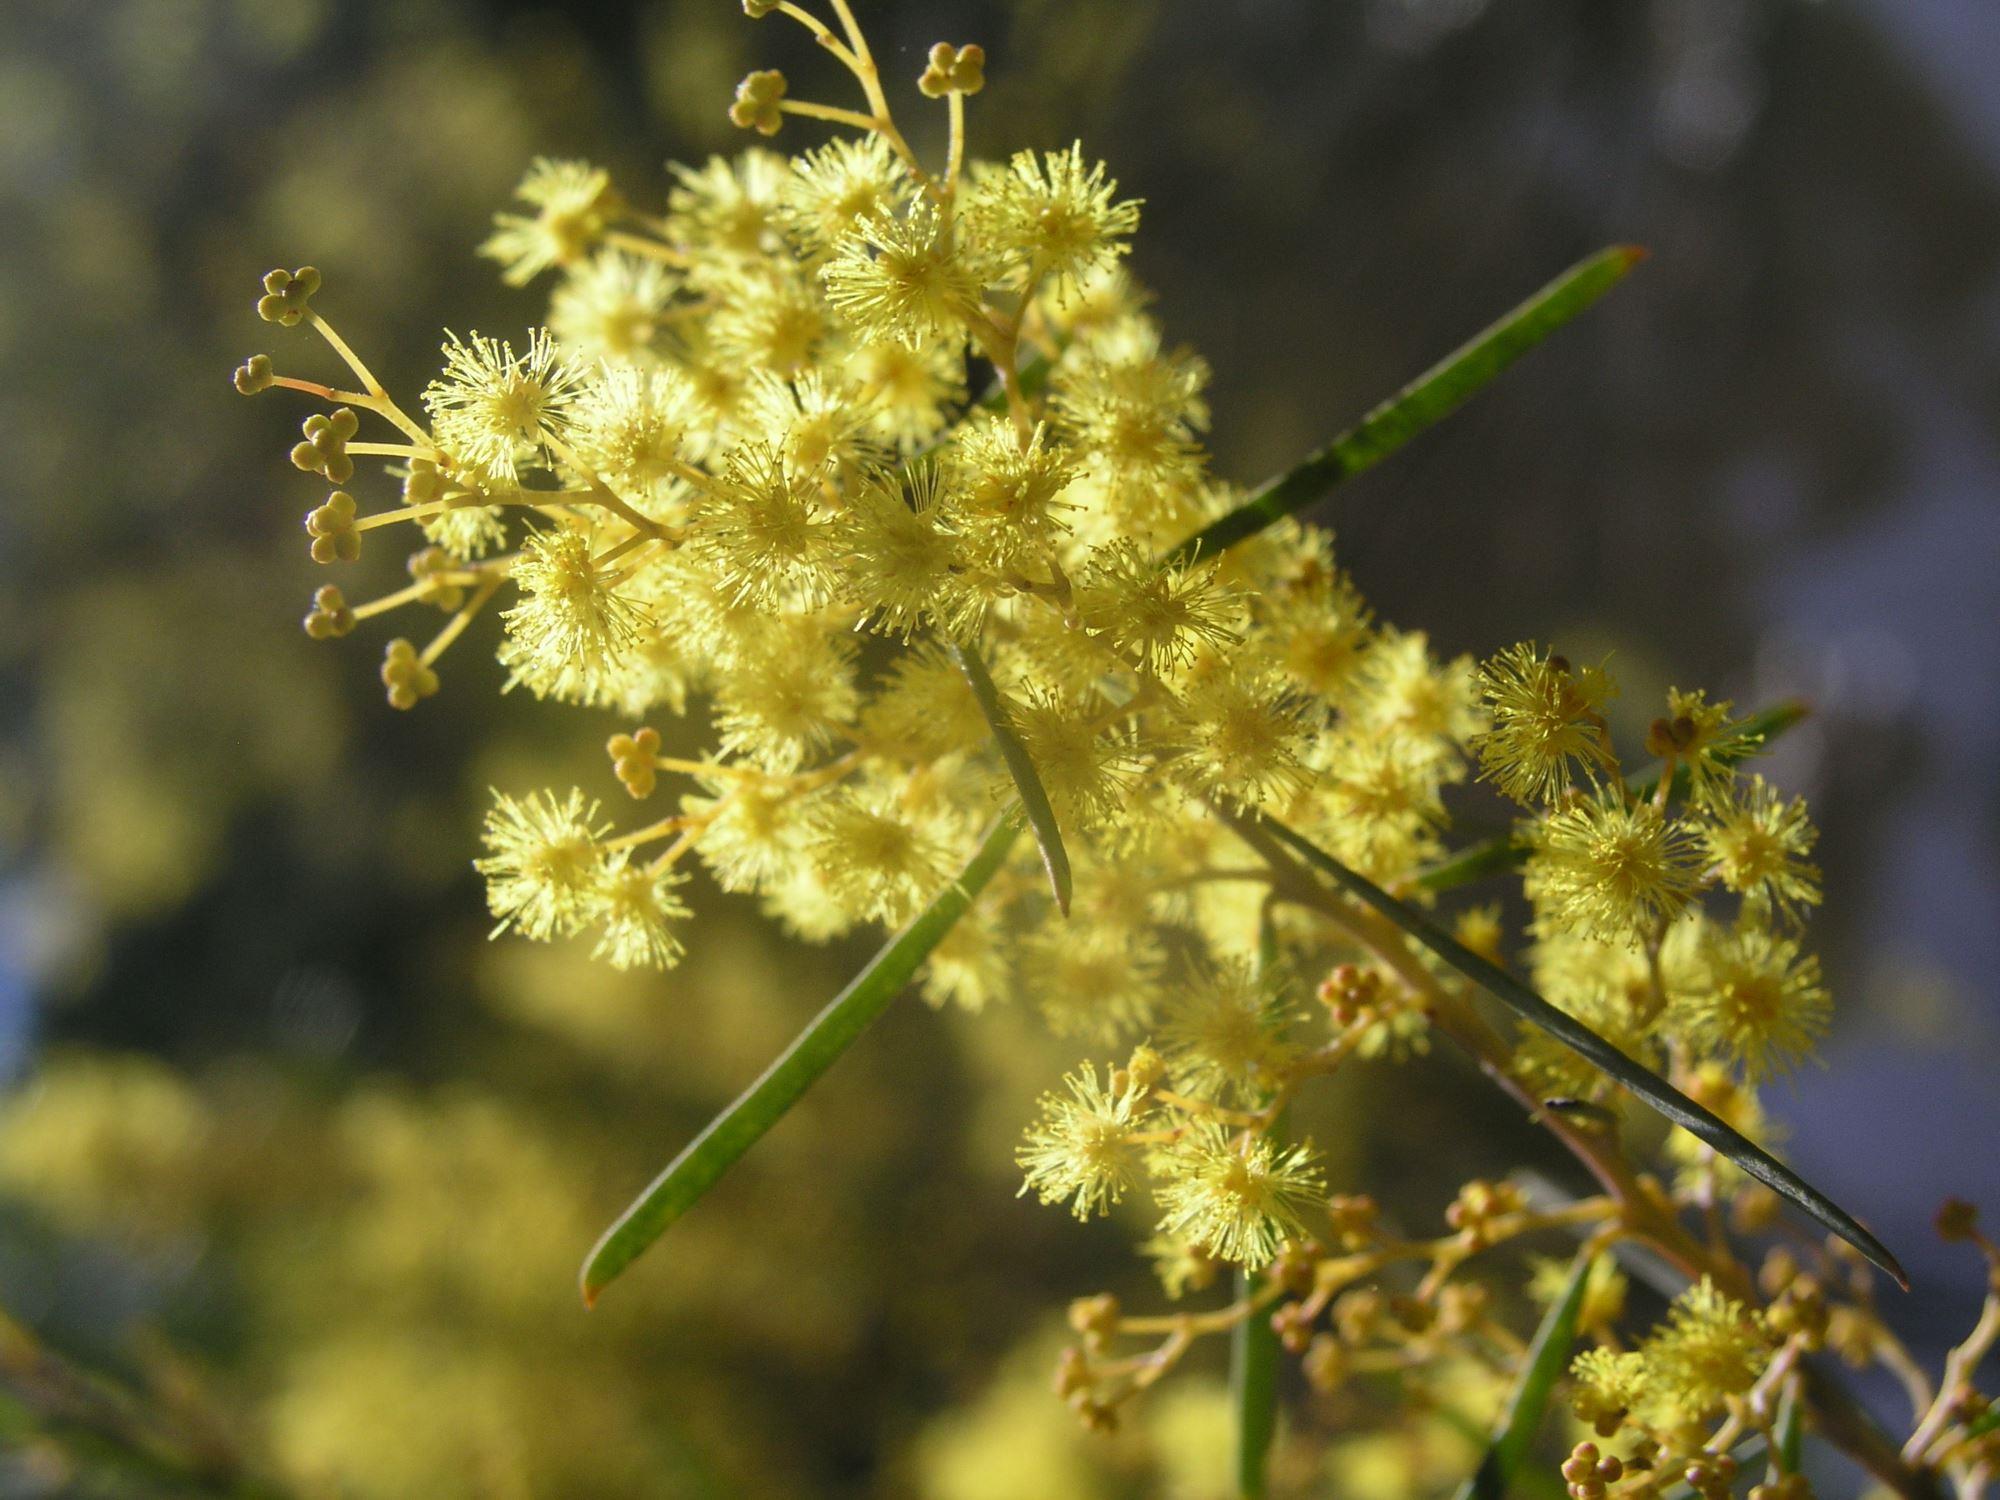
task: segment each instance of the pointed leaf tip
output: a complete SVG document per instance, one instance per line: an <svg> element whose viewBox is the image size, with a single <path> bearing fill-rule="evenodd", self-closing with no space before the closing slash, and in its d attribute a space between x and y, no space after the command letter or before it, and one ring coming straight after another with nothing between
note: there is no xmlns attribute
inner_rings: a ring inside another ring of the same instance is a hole
<svg viewBox="0 0 2000 1500"><path fill-rule="evenodd" d="M1542 1319L1526 1357L1507 1410L1476 1470L1458 1490L1454 1500L1502 1500L1544 1421L1549 1402L1566 1365L1575 1337L1595 1254L1587 1245L1576 1257L1564 1289Z"/></svg>
<svg viewBox="0 0 2000 1500"><path fill-rule="evenodd" d="M1618 244L1602 250L1578 262L1364 415L1360 421L1284 474L1265 482L1241 504L1182 541L1167 557L1184 564L1222 551L1322 499L1333 487L1372 468L1455 411L1518 359L1602 298L1648 253L1642 246Z"/></svg>
<svg viewBox="0 0 2000 1500"><path fill-rule="evenodd" d="M1895 1256L1851 1214L1727 1123L1497 965L1471 951L1422 915L1284 824L1261 814L1237 815L1223 811L1222 816L1242 838L1274 864L1286 858L1286 850L1355 899L1374 910L1529 1023L1555 1037L1678 1126L1793 1203L1852 1246L1907 1290L1908 1280Z"/></svg>
<svg viewBox="0 0 2000 1500"><path fill-rule="evenodd" d="M585 1307L593 1307L602 1291L720 1179L798 1100L904 989L924 960L963 915L1004 862L1020 830L1020 821L1009 813L998 819L956 880L950 883L814 1018L762 1075L690 1143L621 1214L590 1251L578 1279Z"/></svg>

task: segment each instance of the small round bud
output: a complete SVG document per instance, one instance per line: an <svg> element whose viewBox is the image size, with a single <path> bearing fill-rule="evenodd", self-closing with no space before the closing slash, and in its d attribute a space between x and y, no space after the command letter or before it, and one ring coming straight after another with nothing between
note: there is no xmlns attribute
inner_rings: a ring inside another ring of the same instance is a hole
<svg viewBox="0 0 2000 1500"><path fill-rule="evenodd" d="M380 674L391 706L400 710L410 710L422 699L433 695L438 691L439 679L434 670L422 662L411 642L400 638L388 642Z"/></svg>
<svg viewBox="0 0 2000 1500"><path fill-rule="evenodd" d="M983 89L985 55L982 47L974 43L956 48L942 41L930 49L926 67L918 81L918 87L926 97L941 98L948 94L972 95Z"/></svg>
<svg viewBox="0 0 2000 1500"><path fill-rule="evenodd" d="M1053 1385L1058 1397L1067 1400L1090 1389L1092 1378L1087 1357L1081 1349L1070 1346L1064 1348L1059 1355Z"/></svg>
<svg viewBox="0 0 2000 1500"><path fill-rule="evenodd" d="M313 414L302 425L304 440L293 447L290 454L291 461L300 471L318 473L336 485L346 483L354 473L353 459L346 454L346 443L358 433L359 419L351 409L342 406L329 414Z"/></svg>
<svg viewBox="0 0 2000 1500"><path fill-rule="evenodd" d="M1575 1445L1570 1455L1561 1466L1561 1474L1567 1482L1576 1483L1595 1476L1599 1453L1598 1445L1584 1440Z"/></svg>
<svg viewBox="0 0 2000 1500"><path fill-rule="evenodd" d="M355 524L356 504L352 496L345 491L335 490L327 501L307 513L303 524L312 538L310 553L315 563L352 562L359 558L361 539Z"/></svg>
<svg viewBox="0 0 2000 1500"><path fill-rule="evenodd" d="M1364 1194L1337 1194L1328 1199L1327 1210L1334 1233L1343 1249L1356 1250L1371 1242L1379 1233L1379 1207L1371 1196Z"/></svg>
<svg viewBox="0 0 2000 1500"><path fill-rule="evenodd" d="M1099 1433L1110 1433L1117 1429L1117 1414L1115 1408L1089 1398L1080 1393L1069 1400L1070 1407L1088 1431Z"/></svg>
<svg viewBox="0 0 2000 1500"><path fill-rule="evenodd" d="M1381 1293L1371 1288L1360 1288L1345 1293L1333 1305L1333 1319L1335 1328L1342 1340L1351 1346L1366 1343L1380 1326L1385 1310L1384 1299Z"/></svg>
<svg viewBox="0 0 2000 1500"><path fill-rule="evenodd" d="M1120 1315L1120 1303L1115 1295L1104 1293L1099 1295L1073 1300L1068 1309L1068 1320L1071 1328L1093 1346L1100 1345L1115 1333Z"/></svg>
<svg viewBox="0 0 2000 1500"><path fill-rule="evenodd" d="M279 268L266 273L262 281L263 293L256 304L259 318L286 327L294 326L310 313L309 301L321 284L320 274L314 267L308 266L289 272Z"/></svg>
<svg viewBox="0 0 2000 1500"><path fill-rule="evenodd" d="M661 742L658 732L648 727L642 727L633 733L613 735L607 743L607 751L613 761L615 773L630 795L637 800L651 795L657 784L657 770L655 761Z"/></svg>
<svg viewBox="0 0 2000 1500"><path fill-rule="evenodd" d="M403 499L406 504L414 506L432 503L444 497L445 478L435 463L427 460L413 459L403 480Z"/></svg>
<svg viewBox="0 0 2000 1500"><path fill-rule="evenodd" d="M787 82L783 74L776 70L759 70L749 74L738 85L734 100L728 110L729 120L740 128L754 130L765 136L776 135L782 124L781 102L787 90Z"/></svg>
<svg viewBox="0 0 2000 1500"><path fill-rule="evenodd" d="M1125 1070L1130 1087L1141 1092L1150 1091L1166 1074L1168 1070L1164 1057L1151 1046L1141 1045L1134 1048Z"/></svg>
<svg viewBox="0 0 2000 1500"><path fill-rule="evenodd" d="M1773 1227L1781 1211L1781 1203L1777 1194L1763 1184L1754 1183L1743 1186L1734 1196L1731 1205L1731 1225L1737 1232L1748 1235L1760 1233Z"/></svg>
<svg viewBox="0 0 2000 1500"><path fill-rule="evenodd" d="M1801 1270L1797 1257L1787 1247L1779 1246L1768 1251L1760 1267L1757 1277L1759 1287L1769 1297L1774 1297L1786 1290Z"/></svg>
<svg viewBox="0 0 2000 1500"><path fill-rule="evenodd" d="M1464 1333L1478 1325L1485 1317L1490 1305L1491 1293L1484 1287L1476 1284L1454 1282L1444 1287L1437 1296L1437 1321L1444 1332L1455 1335Z"/></svg>
<svg viewBox="0 0 2000 1500"><path fill-rule="evenodd" d="M274 382L275 376L270 357L261 353L250 357L234 371L232 379L234 387L241 395L253 395L269 388Z"/></svg>
<svg viewBox="0 0 2000 1500"><path fill-rule="evenodd" d="M1270 1324L1285 1351L1296 1355L1304 1353L1312 1338L1314 1316L1301 1302L1284 1302L1270 1316Z"/></svg>
<svg viewBox="0 0 2000 1500"><path fill-rule="evenodd" d="M1415 1334L1427 1333L1437 1320L1437 1309L1430 1304L1414 1297L1398 1295L1390 1299L1389 1309L1398 1324L1406 1331Z"/></svg>
<svg viewBox="0 0 2000 1500"><path fill-rule="evenodd" d="M1313 1291L1317 1259L1321 1247L1311 1244L1287 1240L1282 1246L1267 1272L1268 1277L1293 1294L1304 1295Z"/></svg>
<svg viewBox="0 0 2000 1500"><path fill-rule="evenodd" d="M1940 1237L1948 1241L1963 1241L1971 1239L1978 1231L1978 1212L1975 1206L1966 1200L1952 1197L1946 1199L1937 1212L1934 1222L1936 1230Z"/></svg>
<svg viewBox="0 0 2000 1500"><path fill-rule="evenodd" d="M429 585L425 600L447 614L455 611L463 604L466 590L462 584L443 581L445 575L455 572L461 564L440 546L429 546L412 553L407 560L406 567L413 581Z"/></svg>
<svg viewBox="0 0 2000 1500"><path fill-rule="evenodd" d="M329 584L318 588L313 597L313 606L302 622L306 632L312 639L333 639L349 634L356 622L340 588Z"/></svg>
<svg viewBox="0 0 2000 1500"><path fill-rule="evenodd" d="M1342 1384L1348 1371L1345 1351L1341 1343L1330 1335L1322 1333L1312 1339L1303 1358L1302 1369L1308 1381L1317 1392L1330 1393Z"/></svg>

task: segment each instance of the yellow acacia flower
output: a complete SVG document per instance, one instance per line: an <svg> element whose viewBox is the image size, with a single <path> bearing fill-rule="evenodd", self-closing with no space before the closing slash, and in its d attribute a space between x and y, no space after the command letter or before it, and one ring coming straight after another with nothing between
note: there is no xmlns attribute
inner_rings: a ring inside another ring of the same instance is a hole
<svg viewBox="0 0 2000 1500"><path fill-rule="evenodd" d="M547 268L572 264L586 255L619 206L608 172L586 162L537 158L517 188L515 196L535 209L533 216L508 213L495 214L496 230L480 248L480 253L505 264L503 279L510 285L523 286Z"/></svg>
<svg viewBox="0 0 2000 1500"><path fill-rule="evenodd" d="M918 200L900 215L877 211L839 240L822 272L827 298L849 328L864 339L890 339L915 346L960 329L979 307L979 282L955 246L950 225L928 201Z"/></svg>
<svg viewBox="0 0 2000 1500"><path fill-rule="evenodd" d="M1033 935L1025 944L1021 962L1024 993L1032 997L1054 1034L1107 1044L1124 1039L1149 1022L1158 1006L1164 957L1159 939L1143 931L1096 925L1076 933L1066 923Z"/></svg>
<svg viewBox="0 0 2000 1500"><path fill-rule="evenodd" d="M1200 1246L1215 1257L1257 1270L1271 1262L1283 1241L1304 1234L1301 1209L1325 1190L1312 1149L1305 1145L1281 1146L1262 1136L1239 1137L1213 1120L1198 1120L1174 1146L1157 1158L1154 1170L1162 1178L1155 1192L1162 1214L1160 1232Z"/></svg>
<svg viewBox="0 0 2000 1500"><path fill-rule="evenodd" d="M1040 1122L1030 1128L1015 1158L1026 1176L1020 1194L1035 1193L1043 1204L1067 1202L1078 1220L1109 1212L1138 1179L1142 1150L1131 1138L1140 1130L1146 1112L1145 1093L1128 1082L1119 1087L1099 1080L1096 1068L1088 1062L1064 1080L1067 1093L1043 1095Z"/></svg>
<svg viewBox="0 0 2000 1500"><path fill-rule="evenodd" d="M1783 1070L1808 1054L1826 1028L1832 1005L1815 955L1802 955L1798 941L1777 935L1755 919L1727 930L1711 930L1701 949L1701 983L1678 1000L1676 1019L1688 1039L1699 1048L1739 1063L1753 1082L1774 1070Z"/></svg>
<svg viewBox="0 0 2000 1500"><path fill-rule="evenodd" d="M878 472L855 488L837 524L841 586L849 598L866 611L874 628L907 638L927 623L948 637L963 634L977 617L981 600L964 582L957 568L957 537L952 523L955 506L945 471L932 460L918 460L894 473Z"/></svg>
<svg viewBox="0 0 2000 1500"><path fill-rule="evenodd" d="M1136 544L1122 540L1094 551L1077 589L1077 609L1083 627L1154 672L1189 663L1200 648L1235 642L1241 601L1218 586L1208 570L1154 563Z"/></svg>
<svg viewBox="0 0 2000 1500"><path fill-rule="evenodd" d="M595 920L602 928L592 955L621 970L636 968L667 969L677 964L685 948L670 925L691 915L674 890L688 878L672 869L659 870L633 860L627 851L620 851L602 870Z"/></svg>
<svg viewBox="0 0 2000 1500"><path fill-rule="evenodd" d="M736 450L697 507L701 528L697 544L707 565L738 602L766 610L786 599L819 599L830 586L839 551L832 519L815 475L793 467L775 445L754 442Z"/></svg>
<svg viewBox="0 0 2000 1500"><path fill-rule="evenodd" d="M523 548L511 574L521 591L520 601L503 613L510 643L526 662L550 671L613 660L632 644L645 618L639 606L616 591L615 574L595 563L590 535L565 526L535 532Z"/></svg>
<svg viewBox="0 0 2000 1500"><path fill-rule="evenodd" d="M768 150L752 149L732 158L713 156L700 168L669 164L676 183L668 198L667 238L692 250L729 258L755 257L775 249L779 238L778 211L792 169L785 158Z"/></svg>
<svg viewBox="0 0 2000 1500"><path fill-rule="evenodd" d="M951 851L929 825L909 815L892 788L859 793L842 788L819 801L813 808L806 846L830 895L854 916L895 926L907 921L951 874Z"/></svg>
<svg viewBox="0 0 2000 1500"><path fill-rule="evenodd" d="M960 499L958 514L967 546L986 566L1000 568L1022 567L1068 532L1067 513L1075 507L1064 495L1076 473L1075 461L1049 439L1046 426L1038 423L1025 439L1009 418L996 414L972 416L955 434L947 459Z"/></svg>
<svg viewBox="0 0 2000 1500"><path fill-rule="evenodd" d="M732 671L717 688L716 721L726 753L747 755L774 772L793 772L812 751L823 750L853 717L861 700L854 674L854 646L850 632L828 629L824 622L804 614L786 618L746 639L732 658Z"/></svg>
<svg viewBox="0 0 2000 1500"><path fill-rule="evenodd" d="M1642 1346L1647 1387L1694 1417L1720 1410L1726 1399L1749 1390L1769 1359L1773 1342L1761 1319L1742 1304L1723 1295L1706 1275L1673 1302L1667 1320Z"/></svg>
<svg viewBox="0 0 2000 1500"><path fill-rule="evenodd" d="M549 329L558 341L581 356L616 363L650 363L680 282L657 260L641 258L615 250L602 250L570 268L550 296Z"/></svg>
<svg viewBox="0 0 2000 1500"><path fill-rule="evenodd" d="M546 330L532 330L524 351L517 353L511 344L472 333L463 339L450 334L444 347L445 371L424 392L424 403L432 419L438 441L460 469L488 483L510 486L516 482L519 464L538 459L548 440L568 437L571 410L584 369L577 357L560 349Z"/></svg>
<svg viewBox="0 0 2000 1500"><path fill-rule="evenodd" d="M1480 668L1482 692L1492 717L1492 727L1474 739L1483 779L1492 779L1504 794L1527 806L1547 802L1570 788L1573 762L1595 773L1607 765L1608 743L1602 712L1616 688L1610 676L1600 668L1574 668L1565 660L1524 642L1499 653Z"/></svg>
<svg viewBox="0 0 2000 1500"><path fill-rule="evenodd" d="M599 805L574 788L559 800L551 791L539 791L520 799L496 792L482 834L488 853L474 865L486 879L489 908L499 920L493 935L512 930L534 940L573 935L598 916L608 856L601 842L609 827L599 820Z"/></svg>
<svg viewBox="0 0 2000 1500"><path fill-rule="evenodd" d="M1280 1072L1297 1052L1284 1036L1287 1018L1275 986L1255 973L1247 960L1233 959L1199 971L1182 984L1170 1002L1159 1036L1178 1092L1203 1100L1252 1105L1275 1083Z"/></svg>
<svg viewBox="0 0 2000 1500"><path fill-rule="evenodd" d="M913 346L892 339L863 342L845 355L844 372L861 396L868 433L876 442L906 453L931 445L945 430L951 414L965 397L965 359L963 349L943 340Z"/></svg>
<svg viewBox="0 0 2000 1500"><path fill-rule="evenodd" d="M1679 913L1694 888L1693 835L1678 823L1671 823L1650 803L1628 804L1609 792L1577 800L1530 827L1531 851L1525 881L1540 923L1548 930L1614 942L1635 943L1646 929Z"/></svg>
<svg viewBox="0 0 2000 1500"><path fill-rule="evenodd" d="M1759 775L1753 775L1713 808L1711 820L1700 826L1701 843L1723 884L1730 890L1768 903L1781 913L1795 913L1799 907L1817 905L1820 899L1820 869L1807 859L1818 837L1801 799L1786 800Z"/></svg>
<svg viewBox="0 0 2000 1500"><path fill-rule="evenodd" d="M905 205L912 185L908 171L880 135L838 139L795 158L779 192L779 218L808 256L823 255L864 221L877 215L894 213Z"/></svg>
<svg viewBox="0 0 2000 1500"><path fill-rule="evenodd" d="M1711 704L1703 690L1686 691L1673 687L1668 693L1668 714L1654 732L1664 729L1666 743L1672 747L1676 765L1687 772L1689 801L1700 807L1713 807L1722 800L1735 773L1730 758L1723 753L1734 725L1729 717L1733 704L1727 701Z"/></svg>
<svg viewBox="0 0 2000 1500"><path fill-rule="evenodd" d="M1086 165L1079 142L1063 152L1019 152L1004 167L981 173L965 207L974 234L992 255L1004 255L1008 263L1001 279L1009 286L1033 287L1045 276L1053 281L1060 301L1083 276L1114 266L1139 222L1139 202L1115 199L1116 183L1107 178L1102 162Z"/></svg>
<svg viewBox="0 0 2000 1500"><path fill-rule="evenodd" d="M691 382L677 369L608 366L581 388L573 412L573 440L579 455L606 479L618 485L622 492L655 504L683 481L684 446L696 417L696 401Z"/></svg>
<svg viewBox="0 0 2000 1500"><path fill-rule="evenodd" d="M1469 656L1440 662L1430 654L1428 636L1423 632L1384 628L1371 645L1361 665L1361 683L1353 711L1354 722L1376 733L1398 732L1440 757L1454 760L1487 723L1480 702L1477 668Z"/></svg>

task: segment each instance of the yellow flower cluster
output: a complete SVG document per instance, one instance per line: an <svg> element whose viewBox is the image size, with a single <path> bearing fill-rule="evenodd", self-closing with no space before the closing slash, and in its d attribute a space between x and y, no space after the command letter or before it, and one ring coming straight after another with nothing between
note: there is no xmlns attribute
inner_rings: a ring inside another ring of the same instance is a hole
<svg viewBox="0 0 2000 1500"><path fill-rule="evenodd" d="M918 83L948 111L947 161L927 169L894 122L875 60L842 0L830 25L788 0L749 0L808 28L858 82L864 110L799 100L776 71L744 79L730 117L768 138L802 117L853 131L785 158L761 147L675 171L663 203L620 193L588 163L536 161L485 249L517 286L554 273L546 323L518 341L451 335L415 419L312 308L317 272L271 273L260 313L317 330L353 373L356 390L280 374L260 355L237 372L239 390L294 389L325 402L295 459L344 486L358 458L382 461L401 495L369 514L343 489L306 518L315 561L351 564L371 530L406 521L423 534L407 587L364 604L322 588L306 628L331 638L393 608L435 608L447 617L428 645L391 641L382 675L398 708L436 695L438 659L501 593L499 660L533 696L619 716L606 773L663 815L621 832L582 788L494 796L479 863L498 928L538 941L586 936L612 965L666 968L678 959L688 865L811 940L909 919L944 887L1018 783L994 740L1018 741L1051 808L1075 881L1067 913L1018 858L922 971L933 1002L1032 994L1056 1031L1128 1053L1123 1066L1073 1072L1018 1153L1028 1191L1087 1218L1149 1186L1159 1214L1153 1252L1172 1291L1208 1284L1219 1261L1272 1270L1261 1291L1200 1332L1270 1315L1328 1383L1375 1340L1312 1331L1321 1315L1394 1334L1393 1369L1490 1348L1485 1302L1451 1277L1466 1258L1539 1228L1626 1223L1608 1199L1543 1212L1506 1185L1468 1184L1441 1240L1398 1241L1325 1189L1317 1154L1277 1133L1292 1096L1347 1061L1417 1051L1440 1016L1476 1039L1462 994L1339 901L1310 899L1240 831L1244 816L1267 812L1372 882L1415 897L1446 855L1447 792L1477 772L1529 810L1514 839L1532 912L1525 963L1550 1000L1755 1134L1755 1082L1810 1051L1829 1003L1798 921L1819 896L1805 811L1735 765L1760 745L1727 704L1676 689L1646 736L1647 775L1626 767L1605 720L1612 676L1523 643L1480 665L1375 619L1321 530L1286 519L1219 553L1174 546L1244 499L1208 471L1206 364L1168 342L1124 264L1140 209L1081 148L968 159L964 101L983 85L983 53L940 43ZM1756 1377L1755 1318L1705 1285L1642 1353L1594 1361L1585 1386L1614 1405L1644 1358L1646 1397L1701 1415ZM1583 1135L1619 1100L1611 1080L1539 1035L1487 1062ZM1174 1363L1187 1338L1141 1366L1095 1359L1125 1323L1093 1313L1063 1385L1094 1423ZM1676 1142L1684 1203L1742 1187L1705 1147ZM1360 1283L1405 1258L1430 1263L1417 1294L1390 1307L1352 1300ZM1507 962L1497 907L1461 919L1467 945ZM1291 997L1313 966L1330 974L1314 1013ZM356 441L363 414L394 428L393 441ZM685 717L674 754L651 716Z"/></svg>

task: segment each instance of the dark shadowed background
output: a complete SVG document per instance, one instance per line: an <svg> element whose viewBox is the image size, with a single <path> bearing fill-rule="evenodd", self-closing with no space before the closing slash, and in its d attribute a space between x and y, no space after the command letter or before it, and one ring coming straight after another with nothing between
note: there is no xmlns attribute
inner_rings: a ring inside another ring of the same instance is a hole
<svg viewBox="0 0 2000 1500"><path fill-rule="evenodd" d="M565 6L405 0L9 0L0 17L0 1053L14 1086L0 1136L0 1307L70 1354L148 1379L180 1378L263 1447L357 1495L1207 1496L1217 1410L1198 1374L1121 1444L1086 1443L1043 1389L1051 1322L1066 1297L1108 1286L1147 1296L1125 1224L1084 1230L1012 1198L1011 1138L1066 1059L1019 1016L941 1016L907 1004L597 1314L576 1310L569 1277L595 1229L850 972L864 949L797 950L718 900L692 962L664 980L615 979L563 955L493 944L469 861L486 785L602 776L606 720L497 696L499 669L468 650L439 697L409 716L382 707L370 651L314 645L295 626L315 579L296 531L313 489L285 463L291 420L229 392L228 371L267 337L250 306L269 265L319 264L323 307L398 392L421 386L443 326L513 332L542 312L471 253L532 154L600 159L642 203L665 193L660 162L741 148L722 106L750 66L822 67L795 28L750 24L728 0ZM1771 775L1814 801L1829 896L1816 928L1841 1012L1826 1063L1769 1092L1801 1168L1882 1232L1919 1283L1891 1312L1933 1357L1972 1316L1978 1274L1927 1229L1942 1196L2000 1197L2000 89L2000 9L1979 0L1024 0L1015 4L860 4L888 73L908 83L932 41L983 41L991 84L970 106L975 151L1085 142L1147 206L1133 263L1169 328L1213 362L1217 468L1247 481L1284 466L1583 252L1635 240L1653 256L1614 296L1442 428L1327 506L1348 566L1383 615L1458 653L1535 637L1615 660L1634 716L1668 683L1715 688L1745 708L1796 694L1817 710L1772 756ZM1455 1068L1429 1063L1343 1100L1337 1160L1353 1184L1435 1211L1450 1181L1539 1151L1519 1122ZM45 1452L0 1456L0 1495L88 1493Z"/></svg>

